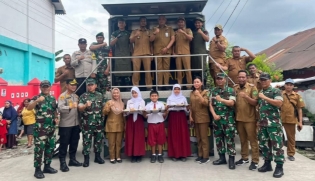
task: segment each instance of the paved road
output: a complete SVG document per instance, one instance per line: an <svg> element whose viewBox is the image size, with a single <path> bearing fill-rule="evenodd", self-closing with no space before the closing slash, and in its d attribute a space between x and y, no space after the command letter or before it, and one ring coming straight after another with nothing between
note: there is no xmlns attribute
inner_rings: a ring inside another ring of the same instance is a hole
<svg viewBox="0 0 315 181"><path fill-rule="evenodd" d="M276 179L272 177L273 172L263 173L248 170L249 164L242 166L237 166L235 170L229 170L227 165L219 166L212 165L212 161L218 158L216 157L210 157L211 161L207 164L202 165L194 162L194 158L190 158L185 162L174 162L166 158L163 164L156 163L154 164L150 163L148 158L146 158L140 163L132 163L128 160L123 160L123 163L111 165L107 159L104 165L95 164L93 161L88 168L79 167L79 168L70 167L70 172L64 173L59 171L57 174L52 175L46 174L45 181L86 181L91 180L110 181L114 180L121 181L200 181L226 181L231 180L235 181L258 180L268 180ZM0 181L27 181L38 180L33 177L34 169L32 166L33 159L33 155L29 155L0 161ZM284 167L284 176L280 180L290 181L313 180L315 179L315 175L314 171L315 165L315 161L309 159L297 153L295 162L286 161ZM59 161L56 157L52 163L52 167L59 169ZM81 153L77 153L78 160L83 161L83 157ZM238 142L237 147L237 154L240 153L240 145ZM236 160L240 159L240 155L238 154ZM260 167L263 163L263 160L260 161ZM94 159L94 154L91 158ZM274 162L272 167L275 167Z"/></svg>

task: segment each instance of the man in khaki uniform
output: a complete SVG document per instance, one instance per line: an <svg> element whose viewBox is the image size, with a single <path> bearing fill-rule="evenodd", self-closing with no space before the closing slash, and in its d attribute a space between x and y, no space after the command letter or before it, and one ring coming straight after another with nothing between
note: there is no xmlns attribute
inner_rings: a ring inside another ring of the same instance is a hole
<svg viewBox="0 0 315 181"><path fill-rule="evenodd" d="M238 83L234 88L236 95L236 119L237 131L238 131L241 143L241 152L242 158L234 164L238 165L242 165L248 163L249 163L248 155L249 156L248 141L249 139L251 145L252 153L252 161L250 167L249 165L249 170L256 170L258 166L259 158L259 149L257 137L256 126L256 108L258 96L258 90L254 85L247 82L247 74L245 70L240 70L238 73Z"/></svg>
<svg viewBox="0 0 315 181"><path fill-rule="evenodd" d="M186 22L184 17L179 17L177 22L178 26L178 29L175 33L175 42L173 55L189 55L190 53L190 42L192 41L193 37L191 29L184 27L186 26ZM186 57L176 57L176 69L178 70L182 70L182 66L184 66L184 69L191 69L190 55ZM176 72L178 84L182 84L183 75L185 72L187 84L192 84L192 78L191 71L186 71L184 72ZM191 85L187 86L186 85L187 89L191 89Z"/></svg>
<svg viewBox="0 0 315 181"><path fill-rule="evenodd" d="M259 93L262 88L261 85L259 78L260 74L260 71L258 71L256 65L254 63L250 63L247 67L249 74L247 77L247 82L256 85L254 86L258 89Z"/></svg>
<svg viewBox="0 0 315 181"><path fill-rule="evenodd" d="M147 23L146 22L146 17L140 17L140 28L135 30L131 33L130 40L134 47L133 56L147 56L152 55L151 49L150 36L150 32L146 27ZM149 71L151 68L151 58L134 58L132 59L133 65L133 71L140 71L141 63L142 61L144 68L145 71ZM146 72L145 75L145 82L148 90L152 89L152 76L151 78L150 72ZM132 78L133 85L135 86L139 85L140 77L140 72L134 72Z"/></svg>
<svg viewBox="0 0 315 181"><path fill-rule="evenodd" d="M74 79L75 77L75 75L74 68L70 65L71 61L71 56L69 54L65 54L63 57L63 62L64 60L65 65L58 68L55 74L55 78L54 82L56 83L60 81L60 84L61 92L65 92L67 89L66 84L66 80L69 79Z"/></svg>
<svg viewBox="0 0 315 181"><path fill-rule="evenodd" d="M210 46L209 50L210 56L219 64L215 64L211 59L210 57L209 61L210 67L210 72L213 79L214 80L216 80L216 75L221 72L220 68L218 67L226 66L226 55L225 51L228 45L228 42L226 38L222 35L223 31L223 29L222 25L219 25L219 24L215 26L214 31L215 35L210 42Z"/></svg>
<svg viewBox="0 0 315 181"><path fill-rule="evenodd" d="M285 80L285 90L282 92L283 102L281 109L281 120L287 136L287 152L288 158L291 162L295 160L294 156L295 154L295 139L296 125L297 123L299 132L302 128L302 108L306 106L305 105L303 100L301 96L297 93L293 91L294 85L294 81L290 78Z"/></svg>
<svg viewBox="0 0 315 181"><path fill-rule="evenodd" d="M234 46L232 50L233 57L226 60L227 65L222 67L222 68L224 71L228 70L228 75L232 80L235 84L238 84L238 72L241 70L245 70L246 68L246 64L254 60L256 57L253 53L246 49L238 46ZM249 56L240 56L241 52L241 51L245 51ZM228 85L231 87L233 87L233 83L229 80Z"/></svg>
<svg viewBox="0 0 315 181"><path fill-rule="evenodd" d="M150 32L150 41L153 42L153 47L154 55L160 56L165 55L169 56L172 52L172 46L175 40L175 35L174 31L171 27L166 25L166 18L164 15L160 15L158 20L159 26L154 28L153 29L151 34ZM170 57L160 57L158 58L157 59L157 70L170 70ZM157 77L159 86L160 85L168 85L169 83L170 72L158 72L158 77ZM170 89L169 87L166 89Z"/></svg>

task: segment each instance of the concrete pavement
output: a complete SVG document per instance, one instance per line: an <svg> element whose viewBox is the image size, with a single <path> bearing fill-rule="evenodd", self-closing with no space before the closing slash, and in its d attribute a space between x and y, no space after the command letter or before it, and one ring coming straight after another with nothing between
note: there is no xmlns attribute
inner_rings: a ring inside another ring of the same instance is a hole
<svg viewBox="0 0 315 181"><path fill-rule="evenodd" d="M68 180L79 181L97 180L106 181L162 181L226 181L231 180L235 181L258 180L270 180L277 179L272 177L273 172L261 173L257 171L251 171L248 169L249 165L237 166L235 170L229 170L227 165L217 166L212 165L212 161L217 159L217 155L214 157L210 157L211 161L207 164L202 165L194 162L195 158L191 157L185 162L178 161L174 162L166 158L164 164L156 163L153 164L149 162L149 158L145 158L141 163L132 163L128 160L124 159L122 164L110 164L108 159L104 165L100 165L93 162L90 163L90 167L86 168L80 167L79 168L71 167L69 172L64 173L59 170L59 162L58 158L53 158L52 167L58 169L58 173L53 175L45 174L45 181L70 181ZM37 179L33 177L34 172L33 163L33 155L29 155L0 161L0 181L32 181ZM315 179L315 175L314 171L315 165L315 161L309 159L297 153L295 157L297 160L292 162L287 160L284 165L284 176L280 180L290 181L313 180ZM240 159L240 145L237 138L237 153L236 160ZM76 158L83 163L83 158L82 154L78 152ZM259 165L263 165L263 161L261 158ZM91 155L91 160L94 161L94 155ZM273 163L273 168L275 168L275 163Z"/></svg>

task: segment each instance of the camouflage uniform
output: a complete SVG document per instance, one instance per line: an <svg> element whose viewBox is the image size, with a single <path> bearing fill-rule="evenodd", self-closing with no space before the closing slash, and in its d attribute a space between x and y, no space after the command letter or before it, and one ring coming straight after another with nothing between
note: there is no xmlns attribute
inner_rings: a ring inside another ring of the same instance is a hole
<svg viewBox="0 0 315 181"><path fill-rule="evenodd" d="M277 107L270 104L265 100L259 98L258 100L260 120L259 118L259 131L258 135L259 141L259 146L262 151L263 156L266 161L272 161L274 156L275 163L279 164L283 164L284 160L284 152L282 148L283 146L283 139L282 141L283 134L280 113L280 109ZM262 93L269 98L283 101L283 99L280 90L276 88L272 88L271 86L265 90L261 90L261 94Z"/></svg>
<svg viewBox="0 0 315 181"><path fill-rule="evenodd" d="M217 101L215 98L218 94L222 99L232 100L236 101L234 89L227 87L224 89L218 88L220 87L216 87L212 89L210 93L211 103L214 109L215 113L221 117L221 119L217 121L213 121L215 139L218 153L221 154L225 154L226 152L231 156L235 156L236 154L234 138L235 136L235 129L234 108L227 106L221 102ZM225 141L227 146L227 152L225 146L225 145Z"/></svg>
<svg viewBox="0 0 315 181"><path fill-rule="evenodd" d="M107 87L109 86L108 83L108 77L104 73L107 68L108 64L106 59L104 58L109 56L110 46L105 46L107 47L102 47L98 49L93 51L94 55L93 58L95 58L98 65L102 60L102 63L98 66L97 71L96 78L97 84L98 86L96 90L101 93L105 94L106 92ZM98 45L97 41L91 44L94 45Z"/></svg>
<svg viewBox="0 0 315 181"><path fill-rule="evenodd" d="M83 152L82 150L83 155L89 155L92 142L92 136L94 136L94 152L99 153L102 151L101 147L103 138L104 138L103 132L104 126L104 120L102 116L102 109L105 103L105 100L102 94L96 91L94 92L87 92L80 96L79 105L81 105L85 104L88 100L92 102L91 107L84 110L81 115L82 125L81 123L82 128L83 142Z"/></svg>
<svg viewBox="0 0 315 181"><path fill-rule="evenodd" d="M35 108L36 114L36 124L35 122L33 137L34 135L34 142L35 146L34 151L34 167L40 167L42 163L42 156L44 151L44 164L50 164L52 159L53 153L55 146L56 138L54 132L55 134L55 124L54 120L55 118L55 114L57 107L56 99L53 96L49 95L39 94L38 96L34 96L32 99L33 102L41 96L45 97L45 100L42 102L37 104Z"/></svg>

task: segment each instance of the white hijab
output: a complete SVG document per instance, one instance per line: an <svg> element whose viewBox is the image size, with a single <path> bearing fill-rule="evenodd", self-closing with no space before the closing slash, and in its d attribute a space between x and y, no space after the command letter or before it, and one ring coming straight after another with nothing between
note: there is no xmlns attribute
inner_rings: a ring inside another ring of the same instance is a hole
<svg viewBox="0 0 315 181"><path fill-rule="evenodd" d="M182 94L182 92L180 89L180 93L177 95L175 95L174 90L176 88L182 89L180 88L182 87L178 84L175 84L173 87L171 96L168 97L167 102L168 105L171 105L175 103L176 104L186 104L187 100L186 99Z"/></svg>
<svg viewBox="0 0 315 181"><path fill-rule="evenodd" d="M140 91L138 87L132 87L131 92L131 99L130 99L134 106L134 109L139 109L140 106L142 101L145 101L142 98L141 92ZM136 98L135 99L132 95L132 91L134 91L138 93L138 97ZM138 113L136 112L137 113L133 113L133 121L136 121Z"/></svg>

